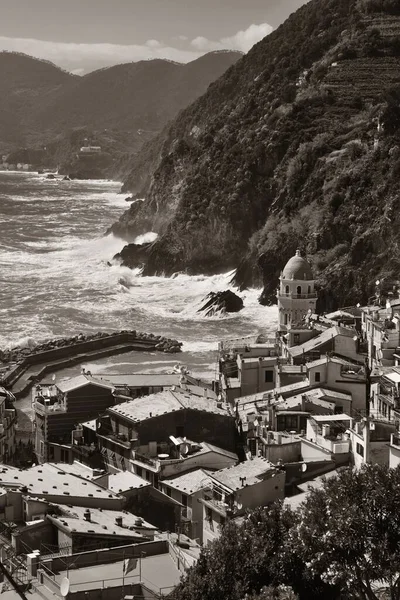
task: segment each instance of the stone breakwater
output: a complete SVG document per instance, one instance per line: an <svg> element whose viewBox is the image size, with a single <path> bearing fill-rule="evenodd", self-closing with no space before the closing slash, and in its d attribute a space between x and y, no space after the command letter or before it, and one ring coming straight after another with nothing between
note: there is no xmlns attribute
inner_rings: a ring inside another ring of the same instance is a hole
<svg viewBox="0 0 400 600"><path fill-rule="evenodd" d="M152 345L156 350L173 353L181 351L182 343L176 340L150 334L133 330L122 330L122 331L110 333L99 332L95 334L88 335L80 334L72 337L51 339L45 341L40 344L23 347L17 347L7 350L0 350L0 362L5 363L17 362L26 358L62 348L69 348L73 350L78 348L81 349L83 344L99 341L99 347L105 347L104 341L109 341L113 343L141 340Z"/></svg>
<svg viewBox="0 0 400 600"><path fill-rule="evenodd" d="M40 344L23 347L16 347L9 350L0 350L0 385L10 388L19 396L26 392L33 383L49 372L54 372L67 366L85 361L131 351L158 351L166 353L176 353L181 351L182 343L177 340L133 330L125 330L108 334L101 332L89 335L80 334L72 337L48 340Z"/></svg>

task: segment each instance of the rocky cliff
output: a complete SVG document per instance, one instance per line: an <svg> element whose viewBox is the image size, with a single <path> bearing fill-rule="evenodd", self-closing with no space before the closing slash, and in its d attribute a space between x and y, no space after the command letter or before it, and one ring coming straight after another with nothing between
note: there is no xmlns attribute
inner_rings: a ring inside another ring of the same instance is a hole
<svg viewBox="0 0 400 600"><path fill-rule="evenodd" d="M211 273L237 267L236 282L240 287L262 282L265 287L263 298L266 302L275 288L280 268L299 246L311 262L323 292L323 307L366 300L375 277L390 278L398 276L400 137L400 7L396 0L312 0L248 53L209 88L206 94L184 111L133 161L131 172L126 175L126 187L146 201L134 204L112 229L125 240L150 229L160 234L147 253L144 274L180 271Z"/></svg>

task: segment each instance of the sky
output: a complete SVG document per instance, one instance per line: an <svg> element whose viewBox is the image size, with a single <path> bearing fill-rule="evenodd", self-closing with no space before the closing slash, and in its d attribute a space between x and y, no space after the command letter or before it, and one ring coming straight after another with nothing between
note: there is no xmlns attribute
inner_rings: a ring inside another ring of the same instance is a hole
<svg viewBox="0 0 400 600"><path fill-rule="evenodd" d="M164 58L181 62L188 62L211 50L230 49L246 52L255 44L281 24L290 15L308 0L13 0L1 2L0 33L0 50L18 51L49 60L62 67L77 74L83 74L98 68L120 63L155 58Z"/></svg>

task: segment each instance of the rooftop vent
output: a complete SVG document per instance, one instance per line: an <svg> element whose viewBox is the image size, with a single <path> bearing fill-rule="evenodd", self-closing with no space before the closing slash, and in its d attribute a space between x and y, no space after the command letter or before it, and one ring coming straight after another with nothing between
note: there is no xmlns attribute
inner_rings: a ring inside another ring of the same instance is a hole
<svg viewBox="0 0 400 600"><path fill-rule="evenodd" d="M120 515L115 517L115 524L120 527L122 527L123 523L123 517Z"/></svg>
<svg viewBox="0 0 400 600"><path fill-rule="evenodd" d="M91 520L91 513L89 509L86 509L84 512L84 520L88 521L89 523Z"/></svg>

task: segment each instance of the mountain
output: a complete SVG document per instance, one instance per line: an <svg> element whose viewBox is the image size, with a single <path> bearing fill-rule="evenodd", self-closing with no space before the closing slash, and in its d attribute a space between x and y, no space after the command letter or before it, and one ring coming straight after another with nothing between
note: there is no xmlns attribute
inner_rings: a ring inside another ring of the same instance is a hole
<svg viewBox="0 0 400 600"><path fill-rule="evenodd" d="M321 290L322 309L367 300L376 278L399 279L400 205L399 183L400 165L400 6L397 0L312 0L256 46L207 89L205 94L185 110L135 157L126 176L125 188L146 201L134 202L111 231L127 240L148 230L157 231L160 237L148 248L144 274L167 273L184 270L190 273L211 273L236 268L235 282L241 287L264 283L263 302L271 301L281 267L299 246L311 262Z"/></svg>
<svg viewBox="0 0 400 600"><path fill-rule="evenodd" d="M15 141L21 144L49 143L57 136L75 128L86 127L96 132L108 129L124 133L131 142L127 149L137 150L143 142L163 128L168 121L205 91L210 83L217 78L242 55L238 52L212 52L188 64L182 64L164 60L151 60L118 65L93 72L81 77L71 75L49 63L23 55L2 52L0 56L0 143L2 147Z"/></svg>
<svg viewBox="0 0 400 600"><path fill-rule="evenodd" d="M23 143L29 130L22 124L30 119L32 113L36 111L42 100L51 95L64 86L74 81L75 77L52 64L46 61L38 60L24 54L9 52L0 52L0 144L8 146L15 143Z"/></svg>

